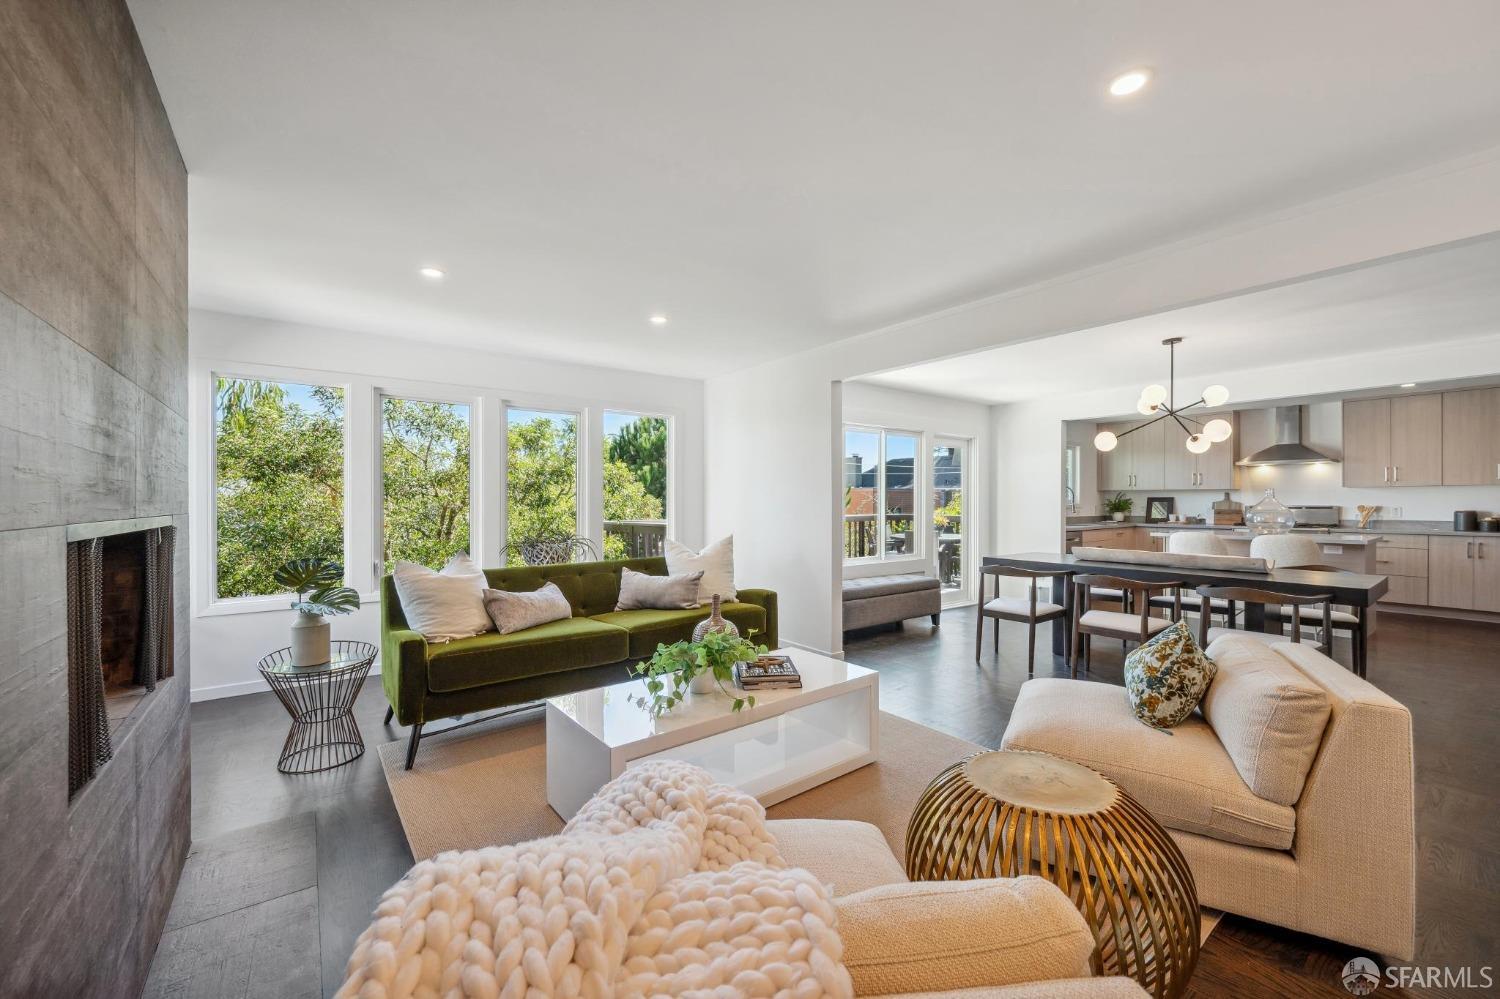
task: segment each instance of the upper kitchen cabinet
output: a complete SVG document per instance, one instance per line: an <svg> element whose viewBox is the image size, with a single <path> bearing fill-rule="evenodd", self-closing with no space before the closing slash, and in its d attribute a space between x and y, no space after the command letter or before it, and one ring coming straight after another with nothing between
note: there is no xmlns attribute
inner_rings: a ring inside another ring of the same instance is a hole
<svg viewBox="0 0 1500 999"><path fill-rule="evenodd" d="M1149 426L1142 423L1099 424L1098 429L1111 431L1120 438L1115 450L1098 452L1099 462L1098 471L1099 485L1102 490L1120 491L1165 488L1165 465L1163 452L1165 421L1159 421Z"/></svg>
<svg viewBox="0 0 1500 999"><path fill-rule="evenodd" d="M1176 427L1178 433L1164 433L1164 487L1169 490L1203 489L1231 490L1237 487L1234 457L1235 439L1215 444L1206 452L1200 455L1188 451L1185 446L1185 435ZM1212 413L1198 414L1193 419L1201 424L1218 417L1228 420L1239 434L1235 413Z"/></svg>
<svg viewBox="0 0 1500 999"><path fill-rule="evenodd" d="M1343 485L1351 487L1373 487L1395 485L1437 485L1443 483L1443 397L1440 393L1414 396L1346 401L1343 405Z"/></svg>
<svg viewBox="0 0 1500 999"><path fill-rule="evenodd" d="M1500 387L1446 392L1442 396L1442 484L1447 485L1485 485L1500 484Z"/></svg>

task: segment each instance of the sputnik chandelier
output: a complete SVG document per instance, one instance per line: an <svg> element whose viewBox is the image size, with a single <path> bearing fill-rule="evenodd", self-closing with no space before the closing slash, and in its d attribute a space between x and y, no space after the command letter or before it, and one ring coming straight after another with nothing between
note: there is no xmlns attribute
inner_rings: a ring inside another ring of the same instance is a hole
<svg viewBox="0 0 1500 999"><path fill-rule="evenodd" d="M1227 441L1232 434L1232 426L1226 419L1214 418L1204 422L1185 415L1186 411L1202 406L1211 408L1221 406L1228 400L1228 390L1220 385L1209 386L1196 401L1178 408L1175 403L1175 347L1184 338L1174 337L1161 341L1169 350L1169 380L1167 388L1157 384L1146 386L1137 403L1137 411L1143 415L1156 417L1118 435L1109 431L1101 431L1094 439L1095 448L1104 452L1113 451L1118 445L1120 438L1166 419L1174 420L1186 435L1185 447L1190 453L1199 454L1209 451L1212 444Z"/></svg>

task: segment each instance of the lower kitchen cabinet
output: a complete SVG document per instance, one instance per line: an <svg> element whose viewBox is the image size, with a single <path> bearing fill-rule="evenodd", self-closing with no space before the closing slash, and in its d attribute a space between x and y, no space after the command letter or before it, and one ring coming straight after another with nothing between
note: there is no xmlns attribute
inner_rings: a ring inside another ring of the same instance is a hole
<svg viewBox="0 0 1500 999"><path fill-rule="evenodd" d="M1428 602L1431 606L1492 612L1500 612L1500 539L1493 540L1470 537L1435 537L1430 539L1428 565Z"/></svg>

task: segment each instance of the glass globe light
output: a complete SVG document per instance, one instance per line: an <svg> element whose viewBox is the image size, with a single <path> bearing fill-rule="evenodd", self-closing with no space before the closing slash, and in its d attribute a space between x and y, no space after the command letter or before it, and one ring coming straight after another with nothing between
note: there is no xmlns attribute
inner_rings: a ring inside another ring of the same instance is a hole
<svg viewBox="0 0 1500 999"><path fill-rule="evenodd" d="M1151 403L1143 397L1137 401L1137 411L1144 415L1155 415L1157 408L1156 404Z"/></svg>
<svg viewBox="0 0 1500 999"><path fill-rule="evenodd" d="M1221 418L1217 418L1208 421L1203 428L1203 433L1212 443L1220 443L1229 439L1232 434L1232 426L1228 421Z"/></svg>
<svg viewBox="0 0 1500 999"><path fill-rule="evenodd" d="M1168 396L1168 391L1164 386L1157 384L1146 386L1141 395L1141 399L1154 405L1159 405L1167 400Z"/></svg>
<svg viewBox="0 0 1500 999"><path fill-rule="evenodd" d="M1212 385L1205 389L1202 396L1205 405L1209 407L1217 407L1225 404L1229 397L1228 389L1221 385Z"/></svg>
<svg viewBox="0 0 1500 999"><path fill-rule="evenodd" d="M1209 451L1212 443L1203 433L1190 435L1186 442L1186 447L1189 452L1196 454L1201 454Z"/></svg>
<svg viewBox="0 0 1500 999"><path fill-rule="evenodd" d="M1118 443L1118 439L1116 435L1109 431L1102 431L1095 436L1094 440L1094 444L1097 450L1107 452L1114 450Z"/></svg>

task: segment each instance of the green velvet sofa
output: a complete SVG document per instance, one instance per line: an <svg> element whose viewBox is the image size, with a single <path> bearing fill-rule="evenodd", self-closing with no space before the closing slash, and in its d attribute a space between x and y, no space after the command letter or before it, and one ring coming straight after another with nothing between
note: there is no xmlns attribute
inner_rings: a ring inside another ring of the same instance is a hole
<svg viewBox="0 0 1500 999"><path fill-rule="evenodd" d="M689 639L696 624L708 616L710 609L616 611L623 567L654 575L668 574L663 557L484 570L490 587L517 592L530 592L551 581L560 588L572 606L573 617L506 635L493 632L445 643L430 644L407 624L391 575L386 575L381 582L381 677L390 708L386 715L411 728L405 768L412 768L424 725L434 720L528 703L625 679L624 665L651 657L658 644ZM722 604L721 611L745 635L772 648L778 647L777 594L765 589L739 589L736 601Z"/></svg>

